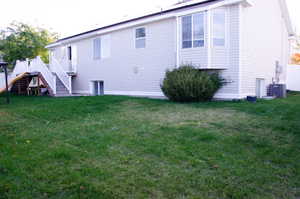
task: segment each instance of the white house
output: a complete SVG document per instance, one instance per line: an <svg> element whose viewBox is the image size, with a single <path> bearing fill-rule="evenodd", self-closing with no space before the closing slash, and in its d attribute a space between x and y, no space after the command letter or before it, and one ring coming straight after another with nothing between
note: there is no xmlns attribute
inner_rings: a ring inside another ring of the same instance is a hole
<svg viewBox="0 0 300 199"><path fill-rule="evenodd" d="M215 98L232 99L244 98L249 95L265 96L267 86L275 79L281 83L286 83L286 68L288 61L289 49L289 38L294 34L291 24L285 0L191 0L176 5L166 10L82 33L69 37L61 39L47 46L50 51L50 69L56 73L57 80L69 93L80 94L100 95L105 94L111 95L158 96L163 96L160 86L166 70L177 67L184 63L192 63L201 70L216 70L221 72L222 76L230 82L216 94Z"/></svg>

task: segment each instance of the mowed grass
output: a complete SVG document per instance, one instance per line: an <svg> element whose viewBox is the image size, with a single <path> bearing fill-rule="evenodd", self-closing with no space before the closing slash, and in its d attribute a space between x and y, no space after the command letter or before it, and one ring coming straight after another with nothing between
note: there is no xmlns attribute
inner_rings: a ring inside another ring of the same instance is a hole
<svg viewBox="0 0 300 199"><path fill-rule="evenodd" d="M287 99L263 101L253 104L246 102L215 102L195 104L180 104L159 100L113 96L65 98L29 97L13 97L10 105L5 104L4 97L0 97L0 198L112 198L199 198L208 199L213 198L236 199L247 198L251 199L260 198L296 199L300 197L300 94L295 93Z"/></svg>

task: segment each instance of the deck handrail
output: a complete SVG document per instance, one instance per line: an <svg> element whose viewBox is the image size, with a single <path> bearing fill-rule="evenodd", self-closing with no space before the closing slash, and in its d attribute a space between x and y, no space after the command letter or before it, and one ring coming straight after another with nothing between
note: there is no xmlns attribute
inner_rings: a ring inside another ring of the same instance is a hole
<svg viewBox="0 0 300 199"><path fill-rule="evenodd" d="M70 93L71 91L71 86L70 77L67 73L63 68L59 62L53 57L51 59L51 69L53 69L57 76L61 81L67 89Z"/></svg>
<svg viewBox="0 0 300 199"><path fill-rule="evenodd" d="M29 72L28 61L21 61L17 60L13 71L11 74L11 78L13 78L19 74L26 72Z"/></svg>
<svg viewBox="0 0 300 199"><path fill-rule="evenodd" d="M52 90L55 91L55 85L54 78L52 73L48 68L44 62L43 62L39 56L38 56L30 62L29 71L27 72L40 72Z"/></svg>

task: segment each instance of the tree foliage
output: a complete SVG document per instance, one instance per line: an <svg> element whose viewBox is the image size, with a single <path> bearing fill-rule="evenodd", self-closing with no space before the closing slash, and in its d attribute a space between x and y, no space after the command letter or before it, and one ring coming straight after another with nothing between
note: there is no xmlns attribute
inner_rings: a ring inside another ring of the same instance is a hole
<svg viewBox="0 0 300 199"><path fill-rule="evenodd" d="M19 22L13 22L6 28L0 32L0 52L2 52L4 60L8 62L11 67L14 65L17 60L23 61L27 58L31 59L37 56L41 56L42 60L46 63L50 62L49 61L48 50L44 47L48 44L56 40L57 38L57 34L49 32L48 30L42 28L36 27L31 26L27 24Z"/></svg>
<svg viewBox="0 0 300 199"><path fill-rule="evenodd" d="M294 64L299 65L300 63L300 53L295 53L294 55L293 53L291 60L291 64Z"/></svg>

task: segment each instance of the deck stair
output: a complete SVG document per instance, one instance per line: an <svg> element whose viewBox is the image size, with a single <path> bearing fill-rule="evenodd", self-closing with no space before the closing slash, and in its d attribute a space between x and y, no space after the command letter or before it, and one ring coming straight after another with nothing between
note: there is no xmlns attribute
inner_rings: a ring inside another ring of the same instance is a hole
<svg viewBox="0 0 300 199"><path fill-rule="evenodd" d="M53 60L50 64L50 68L54 70L50 70L46 64L42 61L40 57L36 57L35 59L31 60L21 61L17 61L16 65L13 72L11 76L12 78L21 73L35 74L39 77L42 82L48 89L49 95L57 97L72 96L72 77L74 77L74 74L69 74L65 72L63 68L57 60ZM25 94L32 77L28 76L30 77L26 77L21 80L16 82L11 89L11 91L21 94Z"/></svg>
<svg viewBox="0 0 300 199"><path fill-rule="evenodd" d="M60 79L56 76L57 77L56 80L56 92L55 96L57 97L60 97L71 96L71 95L66 87Z"/></svg>

